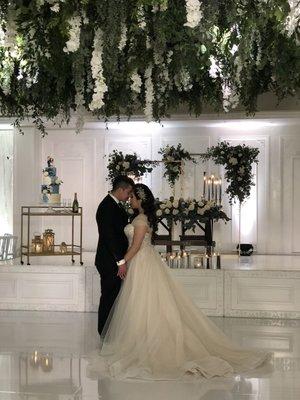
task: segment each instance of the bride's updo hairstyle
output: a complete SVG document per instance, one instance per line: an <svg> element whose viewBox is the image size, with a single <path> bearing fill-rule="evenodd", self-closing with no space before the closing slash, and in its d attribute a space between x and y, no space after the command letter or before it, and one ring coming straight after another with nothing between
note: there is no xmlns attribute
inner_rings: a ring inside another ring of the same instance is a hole
<svg viewBox="0 0 300 400"><path fill-rule="evenodd" d="M157 229L157 223L156 210L155 199L149 187L141 183L137 183L134 187L133 191L137 199L141 200L141 207L143 208L144 212L148 219L149 224L152 229L152 240L154 239L155 233Z"/></svg>

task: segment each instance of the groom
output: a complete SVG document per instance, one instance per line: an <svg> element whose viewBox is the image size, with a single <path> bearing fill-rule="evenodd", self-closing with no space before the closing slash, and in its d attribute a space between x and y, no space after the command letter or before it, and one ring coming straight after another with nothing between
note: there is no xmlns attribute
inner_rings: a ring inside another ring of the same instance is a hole
<svg viewBox="0 0 300 400"><path fill-rule="evenodd" d="M128 200L131 195L134 185L133 180L126 176L119 176L114 179L112 186L112 190L102 201L99 205L96 215L96 219L98 227L99 238L95 262L96 267L100 275L101 281L101 294L98 313L98 331L100 336L110 312L110 311L119 292L122 280L126 275L127 266L123 258L126 253L128 246L128 241L124 229L128 222L128 217L126 212L120 202Z"/></svg>

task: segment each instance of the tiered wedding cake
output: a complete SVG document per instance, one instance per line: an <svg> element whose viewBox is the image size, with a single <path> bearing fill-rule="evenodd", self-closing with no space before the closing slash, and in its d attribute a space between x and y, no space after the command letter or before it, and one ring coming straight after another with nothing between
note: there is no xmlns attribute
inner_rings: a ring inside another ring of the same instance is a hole
<svg viewBox="0 0 300 400"><path fill-rule="evenodd" d="M61 196L59 193L59 187L62 182L56 175L56 168L54 165L54 159L48 155L47 162L48 166L43 169L43 183L41 186L41 197L43 203L56 204L61 204Z"/></svg>

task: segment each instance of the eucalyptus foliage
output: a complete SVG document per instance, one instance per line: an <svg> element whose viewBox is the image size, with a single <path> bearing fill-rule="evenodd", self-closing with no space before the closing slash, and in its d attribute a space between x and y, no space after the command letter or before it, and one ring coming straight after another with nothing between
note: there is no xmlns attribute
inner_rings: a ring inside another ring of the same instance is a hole
<svg viewBox="0 0 300 400"><path fill-rule="evenodd" d="M300 78L299 35L299 2L291 0L167 0L24 0L6 1L0 0L0 112L2 116L17 117L16 125L29 115L44 134L43 118L61 122L68 121L73 111L79 116L77 127L80 131L83 116L88 111L100 118L125 115L129 117L143 109L147 120L159 121L183 103L188 105L190 113L200 115L203 105L209 105L218 111L223 110L228 111L239 104L249 113L257 111L257 98L261 93L272 92L281 100L288 95L294 95L299 87Z"/></svg>

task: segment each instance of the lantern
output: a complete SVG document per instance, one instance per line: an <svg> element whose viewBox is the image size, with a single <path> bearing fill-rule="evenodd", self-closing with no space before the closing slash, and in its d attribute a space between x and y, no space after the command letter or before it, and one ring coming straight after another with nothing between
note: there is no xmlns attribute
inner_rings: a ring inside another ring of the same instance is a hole
<svg viewBox="0 0 300 400"><path fill-rule="evenodd" d="M43 241L41 237L41 235L36 234L32 240L32 242L31 249L33 253L42 253L43 251Z"/></svg>
<svg viewBox="0 0 300 400"><path fill-rule="evenodd" d="M54 252L54 237L55 235L52 229L46 229L44 233L43 234L43 244L44 252Z"/></svg>

